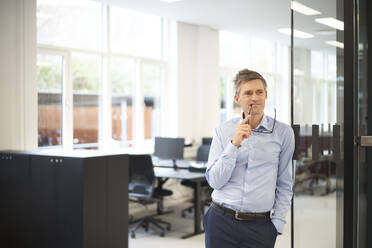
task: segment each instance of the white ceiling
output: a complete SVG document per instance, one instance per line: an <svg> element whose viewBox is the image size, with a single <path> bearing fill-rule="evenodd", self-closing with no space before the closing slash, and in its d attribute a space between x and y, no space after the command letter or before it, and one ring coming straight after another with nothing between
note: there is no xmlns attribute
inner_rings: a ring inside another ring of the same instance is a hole
<svg viewBox="0 0 372 248"><path fill-rule="evenodd" d="M291 21L290 0L184 0L173 3L166 3L159 0L105 0L109 3L151 14L162 16L170 19L193 24L204 25L220 30L224 30L261 38L277 41L283 44L290 44L290 37L278 32L278 28L289 28ZM323 17L336 17L336 0L297 0L302 3L323 13L317 16L308 16L295 12L294 17L294 28L315 35L313 39L294 39L295 46L306 47L316 49L335 49L323 43L327 40L335 40L336 32L331 28L315 22L313 19Z"/></svg>

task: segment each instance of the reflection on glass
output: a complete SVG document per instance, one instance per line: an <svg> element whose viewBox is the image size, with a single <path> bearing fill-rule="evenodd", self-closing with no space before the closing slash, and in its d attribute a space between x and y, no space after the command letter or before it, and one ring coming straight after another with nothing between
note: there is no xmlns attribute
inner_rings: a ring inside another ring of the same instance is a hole
<svg viewBox="0 0 372 248"><path fill-rule="evenodd" d="M37 40L38 44L50 45L84 49L99 50L101 47L101 4L99 1L83 0L66 0L62 1L58 0L37 0Z"/></svg>
<svg viewBox="0 0 372 248"><path fill-rule="evenodd" d="M145 139L149 139L160 135L160 94L161 86L163 78L163 68L161 65L151 64L143 64L143 76L144 98L145 103L144 116L144 135Z"/></svg>
<svg viewBox="0 0 372 248"><path fill-rule="evenodd" d="M38 96L38 147L49 146L62 145L62 97L63 77L62 79L63 71L63 57L56 55L38 54L37 58Z"/></svg>
<svg viewBox="0 0 372 248"><path fill-rule="evenodd" d="M332 40L343 39L343 32L332 29L317 31L313 17L294 12L294 28L311 33L315 36L308 39L294 38L293 59L294 94L293 103L293 122L298 132L298 138L296 146L295 163L296 172L295 176L294 199L294 247L304 248L309 247L338 247L336 234L337 228L343 228L335 219L342 209L337 204L337 194L341 189L337 185L337 172L342 170L342 157L340 151L342 147L343 109L343 50L329 45L327 41ZM333 14L336 19L339 13L343 13L342 6L337 6L336 1L331 1L325 5L319 5L314 1L310 0L305 3L309 7L316 7L319 12Z"/></svg>
<svg viewBox="0 0 372 248"><path fill-rule="evenodd" d="M111 61L111 67L112 93L112 138L125 144L129 141L133 139L133 96L135 95L134 80L135 71L134 64L134 60L124 58L114 57Z"/></svg>
<svg viewBox="0 0 372 248"><path fill-rule="evenodd" d="M111 52L118 52L130 55L158 58L162 57L161 43L162 41L162 21L161 17L142 13L135 11L112 6L110 9L110 30Z"/></svg>
<svg viewBox="0 0 372 248"><path fill-rule="evenodd" d="M74 104L73 109L74 144L98 143L98 126L100 90L100 70L101 60L100 56L75 53L72 56L71 64L72 68L73 96L73 100ZM76 147L86 147L84 146L75 146Z"/></svg>

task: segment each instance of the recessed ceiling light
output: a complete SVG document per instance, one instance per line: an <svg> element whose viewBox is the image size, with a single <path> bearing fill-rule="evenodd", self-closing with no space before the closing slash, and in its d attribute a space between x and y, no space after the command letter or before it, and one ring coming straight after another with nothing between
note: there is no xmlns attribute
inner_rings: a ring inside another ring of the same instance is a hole
<svg viewBox="0 0 372 248"><path fill-rule="evenodd" d="M314 20L317 22L323 24L336 29L344 31L344 22L341 21L334 18L318 18Z"/></svg>
<svg viewBox="0 0 372 248"><path fill-rule="evenodd" d="M314 35L304 32L297 30L294 29L293 32L293 36L297 38L307 39L309 38L313 38L314 36ZM278 29L278 32L288 35L291 35L291 29L289 28L280 28L282 29Z"/></svg>
<svg viewBox="0 0 372 248"><path fill-rule="evenodd" d="M291 8L295 11L301 13L305 15L319 15L322 13L316 10L306 6L298 2L294 1L293 1L291 5Z"/></svg>
<svg viewBox="0 0 372 248"><path fill-rule="evenodd" d="M160 0L161 2L172 3L182 1L180 0Z"/></svg>
<svg viewBox="0 0 372 248"><path fill-rule="evenodd" d="M316 33L316 35L329 36L333 35L334 37L336 34L336 30L332 29L328 29L330 30L320 30L316 31L315 35Z"/></svg>
<svg viewBox="0 0 372 248"><path fill-rule="evenodd" d="M340 48L344 49L342 48L344 48L344 43L336 41L326 41L325 43L329 45L334 46Z"/></svg>

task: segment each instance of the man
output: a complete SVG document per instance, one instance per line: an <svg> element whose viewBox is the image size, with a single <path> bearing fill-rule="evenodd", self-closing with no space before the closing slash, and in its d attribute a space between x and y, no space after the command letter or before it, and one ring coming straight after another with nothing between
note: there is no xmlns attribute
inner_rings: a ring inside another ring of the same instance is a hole
<svg viewBox="0 0 372 248"><path fill-rule="evenodd" d="M211 146L206 174L209 185L214 189L212 195L213 203L204 217L205 240L207 248L249 248L274 247L277 235L282 233L285 222L285 217L290 207L292 194L292 157L294 150L294 135L291 127L263 114L267 97L267 85L265 79L257 72L244 69L237 74L234 81L235 87L235 100L243 109L242 117L237 117L222 124L216 128Z"/></svg>

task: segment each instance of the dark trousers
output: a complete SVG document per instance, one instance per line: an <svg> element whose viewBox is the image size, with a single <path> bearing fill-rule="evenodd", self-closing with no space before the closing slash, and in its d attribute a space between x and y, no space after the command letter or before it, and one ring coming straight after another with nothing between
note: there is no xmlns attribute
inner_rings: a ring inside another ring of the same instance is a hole
<svg viewBox="0 0 372 248"><path fill-rule="evenodd" d="M242 220L238 220L230 214L224 212L223 210L217 209L211 206L208 210L204 217L203 222L205 233L205 240L206 248L273 248L275 244L277 233L276 229L271 220L258 220L254 221Z"/></svg>

